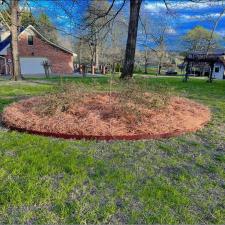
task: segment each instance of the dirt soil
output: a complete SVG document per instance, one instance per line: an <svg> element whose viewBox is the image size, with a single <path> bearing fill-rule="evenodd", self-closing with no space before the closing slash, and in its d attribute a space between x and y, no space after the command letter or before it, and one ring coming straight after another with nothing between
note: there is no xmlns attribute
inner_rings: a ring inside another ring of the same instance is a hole
<svg viewBox="0 0 225 225"><path fill-rule="evenodd" d="M57 110L52 114L42 114L36 110L36 106L45 104L45 97L35 97L14 103L4 109L2 118L3 122L8 128L26 131L33 133L60 137L75 138L79 139L83 138L92 139L94 138L99 139L129 139L145 139L175 136L188 132L192 132L202 128L211 118L210 110L206 107L200 104L185 98L177 97L171 97L167 105L161 108L153 108L138 106L138 110L133 110L127 111L124 106L118 99L116 95L112 95L110 99L107 93L91 94L84 96L82 100L67 106L66 110Z"/></svg>

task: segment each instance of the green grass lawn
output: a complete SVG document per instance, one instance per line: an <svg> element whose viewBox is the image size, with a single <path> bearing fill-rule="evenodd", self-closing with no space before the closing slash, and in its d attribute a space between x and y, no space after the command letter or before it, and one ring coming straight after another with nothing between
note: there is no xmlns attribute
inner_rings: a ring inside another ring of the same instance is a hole
<svg viewBox="0 0 225 225"><path fill-rule="evenodd" d="M10 132L0 128L0 223L49 223L160 223L166 224L183 223L187 224L224 223L225 219L225 125L225 81L217 81L211 84L203 80L191 78L188 83L181 82L181 78L150 78L139 80L151 90L171 88L173 92L205 104L209 106L213 113L213 119L209 125L201 131L175 138L156 140L128 142L107 142L64 140L31 135L15 132ZM37 80L32 80L18 83L4 81L0 81L0 112L6 106L12 102L28 96L44 94L55 90L58 80L54 78L45 83ZM108 89L108 78L63 78L63 82L80 82L89 87L104 90Z"/></svg>

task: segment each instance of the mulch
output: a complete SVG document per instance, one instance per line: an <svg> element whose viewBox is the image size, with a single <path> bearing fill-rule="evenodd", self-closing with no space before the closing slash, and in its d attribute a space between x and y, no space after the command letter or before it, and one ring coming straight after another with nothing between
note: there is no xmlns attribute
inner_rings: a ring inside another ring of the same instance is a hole
<svg viewBox="0 0 225 225"><path fill-rule="evenodd" d="M188 132L194 132L204 127L211 119L211 113L209 109L203 105L185 98L177 97L172 97L164 108L151 108L140 106L138 108L138 113L134 111L124 112L124 108L118 100L115 95L110 96L106 93L97 94L87 94L83 99L70 105L66 111L57 110L54 114L48 115L42 115L35 110L38 105L45 104L45 97L35 97L14 103L5 108L2 116L2 120L5 126L10 129L40 135L69 139L124 140L154 139L165 138L181 135Z"/></svg>

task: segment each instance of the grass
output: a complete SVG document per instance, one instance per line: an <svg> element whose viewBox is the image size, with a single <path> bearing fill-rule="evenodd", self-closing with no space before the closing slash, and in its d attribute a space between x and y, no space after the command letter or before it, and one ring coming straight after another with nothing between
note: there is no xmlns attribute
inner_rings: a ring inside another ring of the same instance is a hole
<svg viewBox="0 0 225 225"><path fill-rule="evenodd" d="M211 123L201 131L172 139L126 142L69 141L0 130L0 223L119 223L159 223L164 224L185 223L189 224L206 223L213 223L222 224L225 220L225 204L224 200L225 190L225 112L225 81L219 81L209 84L202 80L192 78L188 83L182 83L180 78L139 79L149 90L169 87L174 92L203 103L210 107L214 115ZM34 95L44 94L55 90L58 80L55 78L46 83L36 80L29 80L17 84L0 80L0 112L8 104L21 98ZM88 87L104 90L108 90L108 83L107 78L63 78L63 82L81 82Z"/></svg>

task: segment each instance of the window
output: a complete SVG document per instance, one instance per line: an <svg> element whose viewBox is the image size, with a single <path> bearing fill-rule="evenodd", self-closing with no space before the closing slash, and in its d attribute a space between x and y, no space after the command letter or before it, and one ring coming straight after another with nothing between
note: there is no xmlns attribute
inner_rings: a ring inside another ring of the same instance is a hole
<svg viewBox="0 0 225 225"><path fill-rule="evenodd" d="M220 69L218 68L220 67L215 67L215 72L218 73Z"/></svg>
<svg viewBox="0 0 225 225"><path fill-rule="evenodd" d="M33 36L32 35L28 35L28 45L33 45Z"/></svg>

